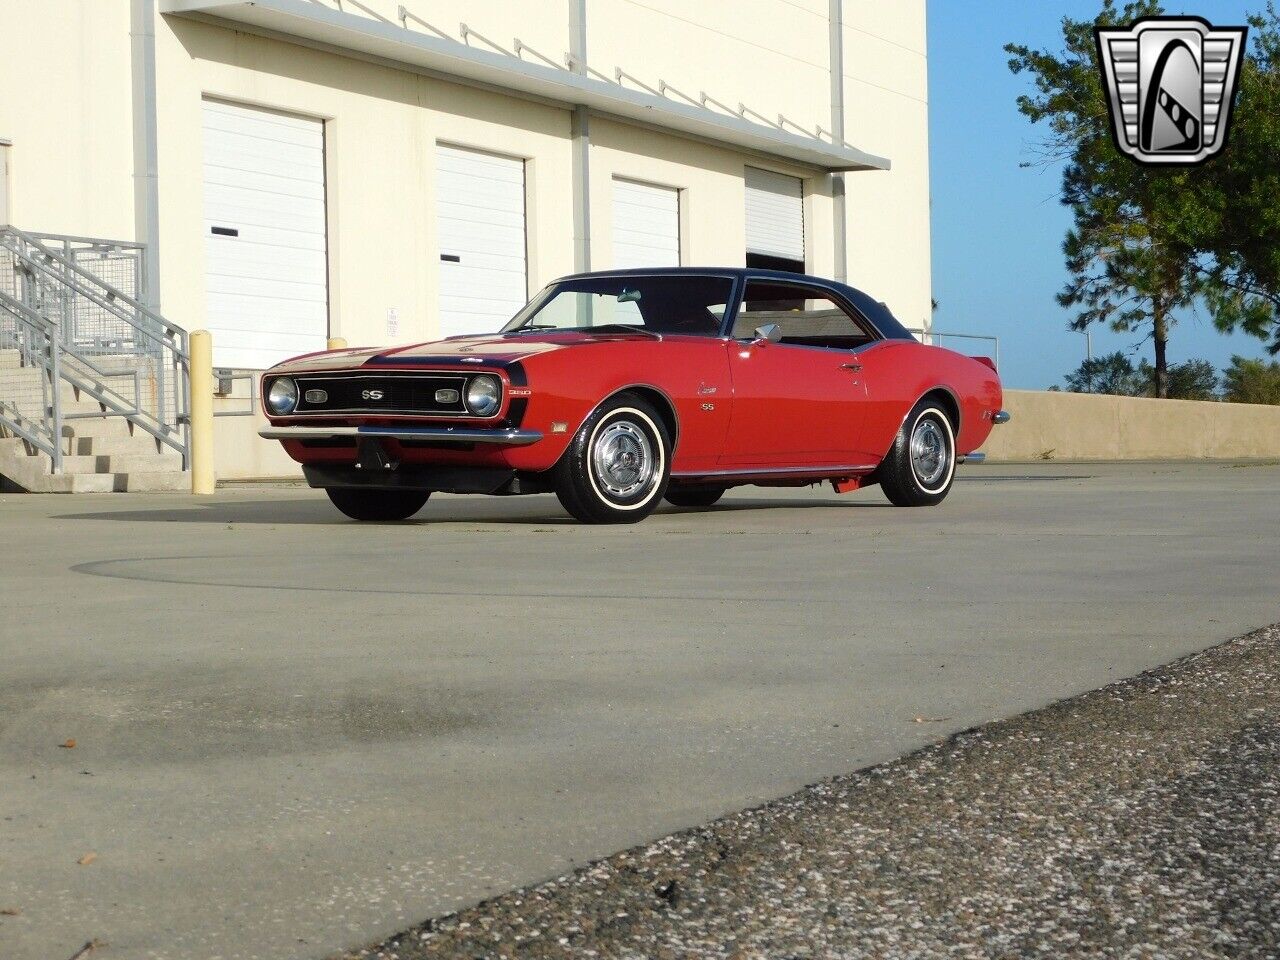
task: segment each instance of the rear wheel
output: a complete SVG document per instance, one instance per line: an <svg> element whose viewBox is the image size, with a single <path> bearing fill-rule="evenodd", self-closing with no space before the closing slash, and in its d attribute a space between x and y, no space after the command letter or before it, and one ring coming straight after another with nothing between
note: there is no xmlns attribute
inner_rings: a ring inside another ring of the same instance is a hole
<svg viewBox="0 0 1280 960"><path fill-rule="evenodd" d="M326 492L335 507L348 517L362 521L391 521L407 519L419 511L427 501L430 495L428 491L346 488L326 488Z"/></svg>
<svg viewBox="0 0 1280 960"><path fill-rule="evenodd" d="M946 497L952 485L955 467L955 450L954 429L946 412L936 401L926 398L915 406L904 422L891 450L876 472L886 496L895 506L926 506L938 504Z"/></svg>
<svg viewBox="0 0 1280 960"><path fill-rule="evenodd" d="M564 508L578 520L589 523L634 523L649 515L660 501L669 479L671 442L662 419L646 401L632 394L621 394L608 400L586 419L553 472L554 488Z"/></svg>
<svg viewBox="0 0 1280 960"><path fill-rule="evenodd" d="M670 504L680 507L705 508L713 505L725 494L725 487L670 487L665 494L665 498Z"/></svg>

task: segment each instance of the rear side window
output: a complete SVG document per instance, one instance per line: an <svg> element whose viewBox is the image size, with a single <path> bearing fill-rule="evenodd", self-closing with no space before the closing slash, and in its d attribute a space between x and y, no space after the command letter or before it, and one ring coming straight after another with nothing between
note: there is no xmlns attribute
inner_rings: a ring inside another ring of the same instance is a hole
<svg viewBox="0 0 1280 960"><path fill-rule="evenodd" d="M794 284L753 281L747 284L743 302L734 324L733 337L740 339L751 339L759 327L775 323L782 331L782 344L835 349L853 349L875 339L858 318L821 290Z"/></svg>

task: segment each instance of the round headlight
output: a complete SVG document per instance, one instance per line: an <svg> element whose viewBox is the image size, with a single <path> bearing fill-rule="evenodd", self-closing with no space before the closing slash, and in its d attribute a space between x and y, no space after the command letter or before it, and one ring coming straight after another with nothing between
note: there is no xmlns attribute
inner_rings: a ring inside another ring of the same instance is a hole
<svg viewBox="0 0 1280 960"><path fill-rule="evenodd" d="M501 386L497 378L486 375L472 377L466 391L465 401L468 410L474 415L484 417L492 416L498 411L501 401Z"/></svg>
<svg viewBox="0 0 1280 960"><path fill-rule="evenodd" d="M276 415L286 415L294 411L298 403L298 389L294 380L287 377L279 377L272 381L267 393L267 405L269 410Z"/></svg>

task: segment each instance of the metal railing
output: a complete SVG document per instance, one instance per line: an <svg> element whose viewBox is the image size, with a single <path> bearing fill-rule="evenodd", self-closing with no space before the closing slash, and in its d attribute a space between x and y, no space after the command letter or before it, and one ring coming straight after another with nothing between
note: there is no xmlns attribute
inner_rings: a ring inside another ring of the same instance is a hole
<svg viewBox="0 0 1280 960"><path fill-rule="evenodd" d="M0 427L49 455L54 473L61 470L67 421L88 418L122 417L182 456L183 469L190 469L190 370L187 333L139 302L146 285L141 245L78 237L31 234L10 226L0 226Z"/></svg>
<svg viewBox="0 0 1280 960"><path fill-rule="evenodd" d="M957 352L991 357L998 371L1000 364L999 341L998 336L946 332L933 329L915 328L906 328L925 344L953 349ZM980 341L990 345L990 350L985 352L975 352L960 345L952 346L948 341Z"/></svg>

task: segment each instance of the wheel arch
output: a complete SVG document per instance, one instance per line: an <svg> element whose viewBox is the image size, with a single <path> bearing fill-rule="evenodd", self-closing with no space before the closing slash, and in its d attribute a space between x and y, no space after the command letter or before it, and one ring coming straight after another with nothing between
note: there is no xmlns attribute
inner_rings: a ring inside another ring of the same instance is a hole
<svg viewBox="0 0 1280 960"><path fill-rule="evenodd" d="M912 409L922 401L932 399L938 402L947 414L954 434L959 436L961 425L961 406L956 394L947 386L937 386L925 392L912 406Z"/></svg>
<svg viewBox="0 0 1280 960"><path fill-rule="evenodd" d="M635 383L616 388L600 400L583 418L579 426L584 423L603 405L619 395L626 394L633 394L649 402L654 408L663 422L671 439L671 455L673 455L679 436L679 420L674 403L666 392L655 386L643 383Z"/></svg>
<svg viewBox="0 0 1280 960"><path fill-rule="evenodd" d="M907 406L898 427L889 442L889 450L891 450L913 410L923 401L932 399L939 403L948 417L954 437L959 438L961 422L960 402L950 387L939 385L923 391L917 398ZM867 476L874 477L879 470L879 465ZM881 464L888 455L887 451L881 458Z"/></svg>

